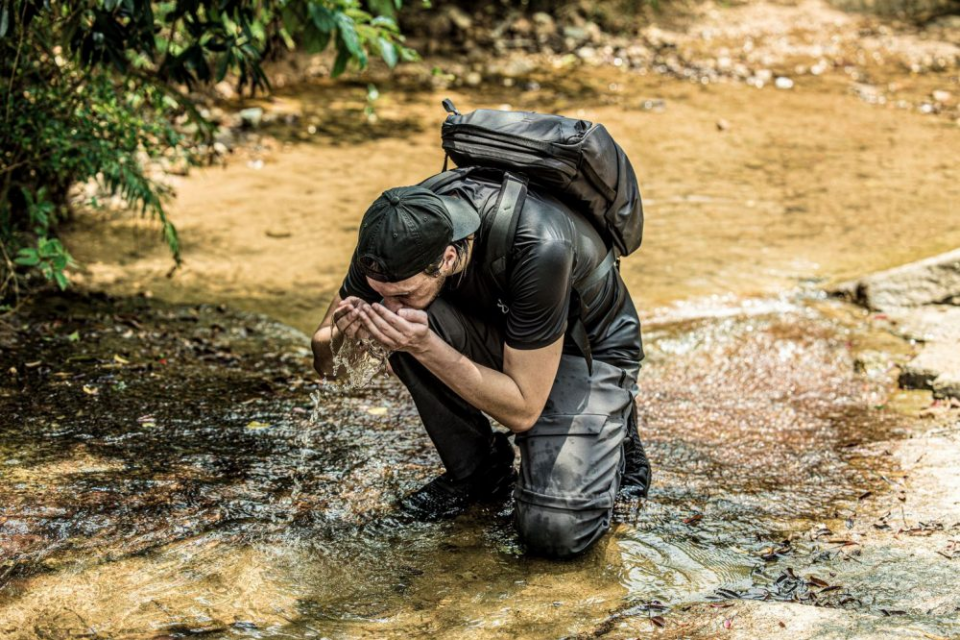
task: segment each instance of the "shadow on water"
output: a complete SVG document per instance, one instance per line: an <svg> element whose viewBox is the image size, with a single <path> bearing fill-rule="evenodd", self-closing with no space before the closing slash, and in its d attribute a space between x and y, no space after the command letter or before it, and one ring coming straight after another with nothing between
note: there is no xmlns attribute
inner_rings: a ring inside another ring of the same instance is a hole
<svg viewBox="0 0 960 640"><path fill-rule="evenodd" d="M622 505L612 533L583 558L561 564L527 557L512 529L510 504L484 506L453 522L430 524L405 521L394 512L395 499L438 472L439 464L403 388L387 377L350 396L322 386L316 421L311 424L309 394L316 388L303 335L260 317L209 307L180 307L129 299L70 296L44 298L21 314L17 332L3 332L0 446L0 550L4 584L0 596L0 630L8 638L64 637L165 638L203 634L207 637L547 637L603 635L615 617L661 615L690 603L748 597L801 600L809 589L783 566L815 562L802 533L865 491L885 491L861 445L896 437L907 418L880 408L890 388L889 376L854 372L857 331L814 304L780 300L768 307L721 309L655 320L645 330L648 359L641 377L640 402L649 454L655 468L655 487L643 509Z"/></svg>

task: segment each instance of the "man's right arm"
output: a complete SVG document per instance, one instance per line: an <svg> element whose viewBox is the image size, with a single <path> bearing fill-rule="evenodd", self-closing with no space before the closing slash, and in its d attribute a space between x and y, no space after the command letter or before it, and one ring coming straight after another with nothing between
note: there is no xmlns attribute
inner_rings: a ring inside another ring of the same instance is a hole
<svg viewBox="0 0 960 640"><path fill-rule="evenodd" d="M339 293L337 293L332 300L322 321L313 335L311 347L314 355L314 369L322 376L333 377L333 370L334 338L336 337L339 343L340 336L335 336L336 326L334 320L334 314L341 301Z"/></svg>

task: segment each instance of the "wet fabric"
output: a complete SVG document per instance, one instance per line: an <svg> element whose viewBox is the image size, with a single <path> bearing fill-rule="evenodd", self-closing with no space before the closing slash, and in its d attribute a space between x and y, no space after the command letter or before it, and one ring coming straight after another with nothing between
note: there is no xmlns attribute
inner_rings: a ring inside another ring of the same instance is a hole
<svg viewBox="0 0 960 640"><path fill-rule="evenodd" d="M608 529L623 470L626 427L634 405L637 366L623 368L596 361L591 375L582 355L563 355L553 387L541 416L534 427L514 439L521 452L520 474L515 491L517 529L531 551L553 557L567 557L584 551ZM491 429L490 421L481 411L470 405L410 355L397 352L390 357L391 367L412 394L422 421L448 472L456 479L468 478L487 462ZM428 309L431 328L451 346L479 364L502 371L504 337L497 327L467 313L441 296Z"/></svg>
<svg viewBox="0 0 960 640"><path fill-rule="evenodd" d="M483 261L490 218L501 184L495 175L472 172L460 180L453 181L441 190L441 195L460 197L477 208L482 220L473 251L473 259L464 274L447 278L441 296L466 312L496 327L503 334L505 343L514 349L533 349L545 347L564 335L564 353L577 354L581 352L568 333L572 284L584 278L602 262L608 251L600 235L589 222L562 202L542 191L530 190L519 218L513 247L509 255L506 290L500 289ZM611 271L608 276L589 289L581 292L587 313L583 320L595 359L626 368L635 367L643 357L639 321L631 298L616 269ZM356 296L369 302L379 301L380 297L366 282L355 254L340 291L341 298Z"/></svg>
<svg viewBox="0 0 960 640"><path fill-rule="evenodd" d="M627 425L635 406L631 390L636 379L626 371L603 362L596 362L591 374L583 357L564 355L548 400L538 421L529 431L516 435L515 440L521 451L521 466L516 491L516 520L519 533L529 547L539 553L553 557L567 557L583 552L608 529L625 464L623 452Z"/></svg>

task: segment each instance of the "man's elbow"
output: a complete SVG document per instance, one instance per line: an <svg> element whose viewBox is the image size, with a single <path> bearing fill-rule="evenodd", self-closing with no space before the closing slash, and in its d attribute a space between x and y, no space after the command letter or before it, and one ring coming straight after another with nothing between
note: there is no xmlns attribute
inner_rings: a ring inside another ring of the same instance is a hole
<svg viewBox="0 0 960 640"><path fill-rule="evenodd" d="M539 419L540 415L540 411L535 414L529 413L517 417L511 420L509 424L505 424L512 432L517 434L526 432L533 428Z"/></svg>

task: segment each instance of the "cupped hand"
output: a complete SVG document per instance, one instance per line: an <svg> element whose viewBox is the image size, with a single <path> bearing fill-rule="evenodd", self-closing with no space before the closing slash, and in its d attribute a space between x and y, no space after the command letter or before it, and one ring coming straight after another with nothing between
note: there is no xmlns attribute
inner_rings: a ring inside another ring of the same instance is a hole
<svg viewBox="0 0 960 640"><path fill-rule="evenodd" d="M426 346L431 334L429 327L427 313L421 310L403 307L396 314L381 304L372 304L360 309L359 314L364 328L370 336L391 350L408 352L415 354L423 350Z"/></svg>
<svg viewBox="0 0 960 640"><path fill-rule="evenodd" d="M361 311L365 308L371 307L368 303L354 296L350 296L341 301L334 312L334 321L339 332L346 337L353 339L365 339L371 337L366 329L362 320Z"/></svg>

